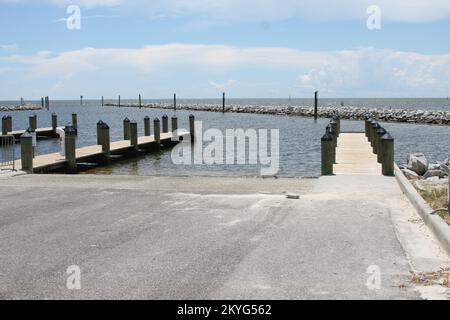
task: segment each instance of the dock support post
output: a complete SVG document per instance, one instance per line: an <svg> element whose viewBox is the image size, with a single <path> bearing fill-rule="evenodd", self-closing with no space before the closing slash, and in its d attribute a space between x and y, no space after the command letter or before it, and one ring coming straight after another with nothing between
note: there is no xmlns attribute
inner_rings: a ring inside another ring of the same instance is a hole
<svg viewBox="0 0 450 320"><path fill-rule="evenodd" d="M103 132L102 127L104 124L105 123L101 120L97 123L96 127L97 131L97 145L102 145L103 137L102 139L102 134Z"/></svg>
<svg viewBox="0 0 450 320"><path fill-rule="evenodd" d="M190 131L191 142L194 143L195 139L195 116L191 114L189 117L189 121Z"/></svg>
<svg viewBox="0 0 450 320"><path fill-rule="evenodd" d="M141 94L139 94L139 108L143 107L142 106L142 103Z"/></svg>
<svg viewBox="0 0 450 320"><path fill-rule="evenodd" d="M157 146L158 151L159 150L161 149L160 138L160 120L157 118L155 118L154 121L154 138L156 142Z"/></svg>
<svg viewBox="0 0 450 320"><path fill-rule="evenodd" d="M106 123L102 123L101 127L100 128L100 135L101 139L100 143L102 147L102 151L104 154L104 161L107 165L110 161L110 128Z"/></svg>
<svg viewBox="0 0 450 320"><path fill-rule="evenodd" d="M176 110L177 104L177 98L175 93L174 95L174 110L176 113L177 108Z"/></svg>
<svg viewBox="0 0 450 320"><path fill-rule="evenodd" d="M169 129L168 124L168 116L166 115L165 114L162 118L162 132L164 133L168 133Z"/></svg>
<svg viewBox="0 0 450 320"><path fill-rule="evenodd" d="M37 128L37 115L33 115L29 117L29 127L34 130L38 129Z"/></svg>
<svg viewBox="0 0 450 320"><path fill-rule="evenodd" d="M382 155L383 153L382 166L382 174L386 176L393 176L394 174L394 140L392 136L388 133L385 133L381 138L381 147L383 150Z"/></svg>
<svg viewBox="0 0 450 320"><path fill-rule="evenodd" d="M328 132L321 138L321 171L322 175L333 175L333 155L334 141L333 143L334 138L333 135Z"/></svg>
<svg viewBox="0 0 450 320"><path fill-rule="evenodd" d="M45 105L44 104L44 99L45 98L41 97L41 106L43 109Z"/></svg>
<svg viewBox="0 0 450 320"><path fill-rule="evenodd" d="M118 107L121 107L121 98L119 94L118 99Z"/></svg>
<svg viewBox="0 0 450 320"><path fill-rule="evenodd" d="M56 134L57 122L57 117L56 113L52 113L51 118L52 126L53 134Z"/></svg>
<svg viewBox="0 0 450 320"><path fill-rule="evenodd" d="M376 132L376 138L375 136L376 141L377 157L377 162L382 164L383 152L384 151L381 145L381 139L387 131L382 127L380 127Z"/></svg>
<svg viewBox="0 0 450 320"><path fill-rule="evenodd" d="M138 135L137 122L133 121L131 121L130 124L130 145L133 146L135 152L136 151L138 150Z"/></svg>
<svg viewBox="0 0 450 320"><path fill-rule="evenodd" d="M28 132L27 131L20 137L21 149L21 160L22 170L27 172L29 173L33 173L33 155L34 153L33 148L32 135Z"/></svg>
<svg viewBox="0 0 450 320"><path fill-rule="evenodd" d="M381 126L378 124L379 123L375 121L371 126L370 131L370 139L371 145L373 149L373 152L376 153L375 144L375 134L378 129Z"/></svg>
<svg viewBox="0 0 450 320"><path fill-rule="evenodd" d="M315 97L314 112L314 119L317 120L318 116L318 91L315 91Z"/></svg>
<svg viewBox="0 0 450 320"><path fill-rule="evenodd" d="M8 133L8 118L7 116L3 116L2 119L2 135L7 135Z"/></svg>
<svg viewBox="0 0 450 320"><path fill-rule="evenodd" d="M130 140L130 120L127 118L125 118L123 122L124 138L124 140Z"/></svg>
<svg viewBox="0 0 450 320"><path fill-rule="evenodd" d="M144 134L145 136L149 136L151 135L150 130L151 132L150 125L150 119L147 115L144 119Z"/></svg>
<svg viewBox="0 0 450 320"><path fill-rule="evenodd" d="M102 103L102 108L104 105L104 98L102 95L101 99Z"/></svg>
<svg viewBox="0 0 450 320"><path fill-rule="evenodd" d="M70 174L72 174L77 173L76 150L76 130L71 126L66 126L64 132L65 130L65 157L67 162L66 167L66 172Z"/></svg>
<svg viewBox="0 0 450 320"><path fill-rule="evenodd" d="M76 129L78 129L77 116L77 114L76 113L72 113L72 126Z"/></svg>
<svg viewBox="0 0 450 320"><path fill-rule="evenodd" d="M222 103L222 112L225 113L225 107L226 101L225 92L223 92Z"/></svg>
<svg viewBox="0 0 450 320"><path fill-rule="evenodd" d="M178 132L178 118L175 116L174 115L171 119L172 127L172 141L179 141Z"/></svg>

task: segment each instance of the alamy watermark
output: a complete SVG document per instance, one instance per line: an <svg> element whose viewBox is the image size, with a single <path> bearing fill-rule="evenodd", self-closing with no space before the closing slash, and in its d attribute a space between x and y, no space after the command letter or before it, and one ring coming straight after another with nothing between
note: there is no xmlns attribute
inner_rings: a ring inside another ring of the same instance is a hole
<svg viewBox="0 0 450 320"><path fill-rule="evenodd" d="M196 131L195 136L195 143L192 147L190 137L185 139L173 148L171 156L173 163L179 165L207 165L211 166L232 165L259 165L260 174L264 176L269 176L276 175L280 169L279 148L279 129L229 129L224 131L214 128L203 131L203 126L202 121L195 121L195 127ZM181 132L179 129L175 136Z"/></svg>
<svg viewBox="0 0 450 320"><path fill-rule="evenodd" d="M75 5L70 5L69 7L68 5L66 12L66 13L70 15L65 19L66 23L66 26L68 30L80 30L81 28L81 9L79 6Z"/></svg>
<svg viewBox="0 0 450 320"><path fill-rule="evenodd" d="M369 16L366 23L368 29L371 30L381 30L381 16L382 16L380 7L376 5L372 5L367 8L367 11L366 11Z"/></svg>
<svg viewBox="0 0 450 320"><path fill-rule="evenodd" d="M369 290L380 290L381 288L381 270L379 266L375 265L372 265L367 268L366 273L370 275L366 281L366 285Z"/></svg>
<svg viewBox="0 0 450 320"><path fill-rule="evenodd" d="M81 271L80 267L76 265L72 265L67 268L66 272L69 276L66 282L66 286L68 290L81 290Z"/></svg>

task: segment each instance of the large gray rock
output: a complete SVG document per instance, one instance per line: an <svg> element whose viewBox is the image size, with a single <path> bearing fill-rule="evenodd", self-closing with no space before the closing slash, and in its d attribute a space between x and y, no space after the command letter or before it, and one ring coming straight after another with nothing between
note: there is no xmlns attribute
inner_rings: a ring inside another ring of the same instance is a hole
<svg viewBox="0 0 450 320"><path fill-rule="evenodd" d="M407 179L412 180L419 179L419 175L413 171L412 171L408 169L403 169L401 170Z"/></svg>
<svg viewBox="0 0 450 320"><path fill-rule="evenodd" d="M423 176L423 178L427 179L432 177L436 177L443 178L447 176L447 173L441 170L428 170Z"/></svg>
<svg viewBox="0 0 450 320"><path fill-rule="evenodd" d="M413 171L419 175L421 175L425 174L428 169L429 162L425 155L422 153L416 153L414 154L410 154L408 159L407 168L412 171Z"/></svg>

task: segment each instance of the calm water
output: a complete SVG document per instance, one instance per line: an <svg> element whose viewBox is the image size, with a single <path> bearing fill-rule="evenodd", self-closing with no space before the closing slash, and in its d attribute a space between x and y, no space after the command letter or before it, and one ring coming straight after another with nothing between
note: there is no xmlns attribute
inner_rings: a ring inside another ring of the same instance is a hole
<svg viewBox="0 0 450 320"><path fill-rule="evenodd" d="M226 114L206 112L194 112L197 120L203 120L203 129L216 128L221 130L238 128L271 129L280 129L280 176L315 176L320 174L320 138L329 119L320 119L316 122L309 118L247 114ZM29 115L38 114L38 127L46 127L51 125L51 112L57 112L59 125L64 125L71 121L71 116L73 112L78 114L79 137L77 143L79 147L96 144L96 122L102 120L111 126L111 141L122 140L122 120L126 117L137 121L139 134L143 136L143 118L147 115L152 118L159 117L166 113L171 117L174 111L153 109L100 107L98 101L86 101L82 107L78 101L52 101L51 111L21 112L12 112L14 130L27 128ZM93 173L114 174L163 175L259 175L259 167L236 165L230 166L176 165L172 163L169 149L160 153L148 155L115 163L107 168L98 168L87 172ZM438 126L407 124L385 124L385 126L395 138L396 158L397 163L403 163L410 152L423 152L432 160L442 160L450 155L450 128L446 126ZM399 103L391 106L396 108L401 106L409 100L414 101L417 109L425 109L425 104L431 109L445 109L437 106L445 103L446 99L425 99L429 102L412 99L395 99ZM38 142L38 155L60 150L56 139ZM361 121L342 121L342 130L363 130L365 124ZM177 111L180 128L188 128L188 117L191 112ZM252 100L254 105L277 102L265 99L263 100ZM201 100L207 103L217 103L217 100ZM198 103L198 100L194 101L179 100L179 103L188 102ZM369 106L375 106L375 102L364 101ZM239 100L243 104L250 104L251 101ZM20 154L20 149L17 145L17 158ZM387 99L381 99L376 101L385 100L380 105L386 103ZM0 117L8 114L3 112ZM123 99L123 103L129 102Z"/></svg>

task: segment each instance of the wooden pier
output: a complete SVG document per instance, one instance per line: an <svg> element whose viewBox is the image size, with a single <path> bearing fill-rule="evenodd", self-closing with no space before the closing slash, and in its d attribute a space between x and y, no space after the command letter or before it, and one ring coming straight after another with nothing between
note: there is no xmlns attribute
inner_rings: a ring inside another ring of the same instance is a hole
<svg viewBox="0 0 450 320"><path fill-rule="evenodd" d="M372 148L364 133L358 133L341 133L337 139L336 158L336 162L334 166L334 174L339 175L382 175L381 164L377 162L377 155L373 153Z"/></svg>
<svg viewBox="0 0 450 320"><path fill-rule="evenodd" d="M48 154L35 156L33 160L33 173L48 173L50 172L64 169L68 161L59 152ZM102 145L94 145L75 149L75 153L76 163L102 163L105 154L102 150ZM132 152L135 147L131 144L131 140L123 140L110 143L110 154L114 156L123 155ZM153 134L150 136L143 136L138 138L138 148L143 150L158 146ZM166 146L170 146L177 142L172 140L172 132L168 133L161 133L160 140L161 145ZM189 132L182 132L178 134L179 139L182 140L189 135ZM21 160L16 160L16 168L22 168L22 164Z"/></svg>

